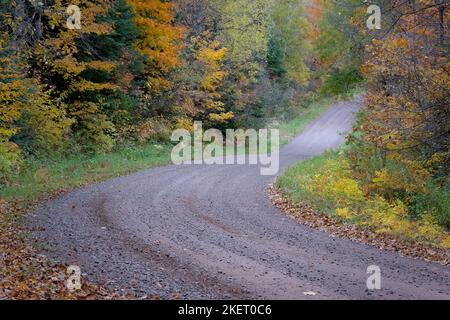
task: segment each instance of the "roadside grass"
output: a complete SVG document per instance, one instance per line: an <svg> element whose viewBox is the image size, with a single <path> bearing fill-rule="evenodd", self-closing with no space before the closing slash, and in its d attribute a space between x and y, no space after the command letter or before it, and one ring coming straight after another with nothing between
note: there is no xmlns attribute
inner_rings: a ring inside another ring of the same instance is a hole
<svg viewBox="0 0 450 320"><path fill-rule="evenodd" d="M339 96L322 96L315 99L305 107L299 108L299 114L286 122L274 126L280 129L280 145L283 146L290 142L290 140L306 129L306 127L310 124L333 105L339 101L348 100L356 96L363 94L365 89L361 86L358 86L351 89L347 92Z"/></svg>
<svg viewBox="0 0 450 320"><path fill-rule="evenodd" d="M295 117L289 121L278 126L280 133L280 145L283 146L287 144L293 138L300 133L305 130L308 125L310 124L322 114L330 108L333 104L338 101L334 98L323 98L309 104L308 106L301 109L299 116Z"/></svg>
<svg viewBox="0 0 450 320"><path fill-rule="evenodd" d="M358 226L367 227L381 235L385 234L403 240L429 244L437 248L450 249L450 234L444 227L440 226L433 210L424 213L420 218L412 219L408 214L408 205L399 200L387 200L379 195L367 193L354 176L349 162L342 149L337 151L330 151L320 156L315 157L288 168L277 180L275 185L282 195L290 201L297 204L307 204L320 214L324 214L344 222L352 223Z"/></svg>
<svg viewBox="0 0 450 320"><path fill-rule="evenodd" d="M42 195L50 193L59 190L67 190L89 184L97 183L108 179L141 170L170 163L170 154L172 145L163 143L151 143L140 147L124 147L114 152L108 154L90 155L75 155L64 158L39 160L28 160L21 171L12 176L10 185L0 188L0 198L6 201L11 200L15 200L21 202L27 202L38 198Z"/></svg>

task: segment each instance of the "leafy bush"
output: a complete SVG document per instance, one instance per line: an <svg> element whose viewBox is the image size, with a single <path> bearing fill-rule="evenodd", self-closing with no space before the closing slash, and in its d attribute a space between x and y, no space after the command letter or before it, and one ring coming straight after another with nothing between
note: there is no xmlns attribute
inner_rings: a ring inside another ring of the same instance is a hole
<svg viewBox="0 0 450 320"><path fill-rule="evenodd" d="M5 142L0 141L0 185L4 184L8 182L9 178L13 172L18 166L20 158L20 153L17 145L11 143Z"/></svg>
<svg viewBox="0 0 450 320"><path fill-rule="evenodd" d="M367 226L379 233L389 234L405 239L424 241L440 247L450 247L450 235L441 227L448 227L449 215L449 193L448 188L441 188L422 183L412 189L417 193L412 201L407 197L394 197L392 193L388 193L388 198L366 187L356 178L350 162L345 153L341 152L330 152L323 155L301 163L288 169L277 181L278 187L294 201L307 201L314 207L326 214L332 215L344 220ZM392 177L382 174L377 174L373 179L380 189L386 188L391 189L395 183L399 183L401 188L407 188L401 185L403 180L397 181L398 176ZM416 211L416 217L411 216L411 211Z"/></svg>
<svg viewBox="0 0 450 320"><path fill-rule="evenodd" d="M114 146L114 139L113 135L115 131L115 127L108 117L100 112L98 105L92 102L80 102L72 105L73 110L70 113L71 117L75 119L75 122L73 126L75 133L75 140L82 151L90 153L101 153L110 152Z"/></svg>
<svg viewBox="0 0 450 320"><path fill-rule="evenodd" d="M148 119L139 125L135 126L135 133L136 139L139 144L144 144L150 141L169 141L172 133L173 126L170 121L161 117L156 117ZM184 121L184 125L187 123Z"/></svg>
<svg viewBox="0 0 450 320"><path fill-rule="evenodd" d="M448 230L450 230L450 187L448 183L443 186L440 186L433 182L428 182L425 193L417 193L412 196L409 205L409 212L414 218L418 218L425 214L432 214L436 218L438 223L443 226Z"/></svg>
<svg viewBox="0 0 450 320"><path fill-rule="evenodd" d="M358 70L354 68L348 68L346 69L336 69L326 76L321 87L320 92L322 95L343 96L347 96L353 87L362 82L363 79Z"/></svg>
<svg viewBox="0 0 450 320"><path fill-rule="evenodd" d="M24 108L19 122L20 122L21 131L11 139L18 144L21 148L29 153L38 154L43 154L48 155L60 150L64 147L67 147L67 140L73 120L69 119L66 114L66 106L59 101L50 97L50 92L38 91L31 97L27 108Z"/></svg>

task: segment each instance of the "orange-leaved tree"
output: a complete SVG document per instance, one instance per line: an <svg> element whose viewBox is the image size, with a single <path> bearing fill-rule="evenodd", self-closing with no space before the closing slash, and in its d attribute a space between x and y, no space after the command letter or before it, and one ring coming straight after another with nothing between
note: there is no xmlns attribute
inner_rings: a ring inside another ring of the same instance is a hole
<svg viewBox="0 0 450 320"><path fill-rule="evenodd" d="M170 87L170 81L167 80L167 74L180 64L180 55L182 48L182 40L184 36L184 29L174 24L175 16L175 3L158 0L128 0L133 9L135 23L141 32L135 44L135 48L145 57L145 75L148 88L157 92L162 89Z"/></svg>

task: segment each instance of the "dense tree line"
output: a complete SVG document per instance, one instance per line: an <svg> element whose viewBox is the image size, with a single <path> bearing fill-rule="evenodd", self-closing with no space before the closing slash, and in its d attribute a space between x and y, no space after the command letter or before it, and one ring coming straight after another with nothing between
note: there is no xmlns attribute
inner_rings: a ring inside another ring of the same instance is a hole
<svg viewBox="0 0 450 320"><path fill-rule="evenodd" d="M55 153L108 152L117 144L141 143L154 139L166 139L174 127L191 128L193 119L205 121L205 125L219 128L260 126L269 118L286 117L305 92L310 80L311 35L312 29L301 1L287 0L278 1L272 0L184 0L172 1L150 0L52 0L42 1L20 0L2 0L0 6L0 68L0 171L3 178L20 163L19 159L32 156L50 156ZM80 29L67 28L68 5L77 5L80 9Z"/></svg>

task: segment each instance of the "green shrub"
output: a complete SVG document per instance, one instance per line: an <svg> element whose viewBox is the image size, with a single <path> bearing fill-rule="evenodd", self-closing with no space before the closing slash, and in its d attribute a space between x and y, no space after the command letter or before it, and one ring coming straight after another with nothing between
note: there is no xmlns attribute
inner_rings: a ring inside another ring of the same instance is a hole
<svg viewBox="0 0 450 320"><path fill-rule="evenodd" d="M71 117L76 121L72 127L72 128L75 133L75 141L82 152L93 153L103 153L110 152L113 148L115 143L114 138L115 129L114 125L107 116L101 113L98 105L92 102L79 102L73 104L71 107L72 109L70 113Z"/></svg>
<svg viewBox="0 0 450 320"><path fill-rule="evenodd" d="M9 179L12 174L18 167L21 157L18 147L14 144L7 142L0 142L0 185L5 184L9 181Z"/></svg>
<svg viewBox="0 0 450 320"><path fill-rule="evenodd" d="M416 219L419 218L425 214L431 214L436 217L438 223L450 231L450 187L448 183L444 184L444 186L440 186L432 182L427 184L426 192L422 193L418 193L412 196L408 209L411 216Z"/></svg>
<svg viewBox="0 0 450 320"><path fill-rule="evenodd" d="M346 69L339 69L335 70L328 75L323 82L320 92L323 95L344 96L348 96L350 91L359 83L362 82L363 79L356 68L350 68Z"/></svg>

